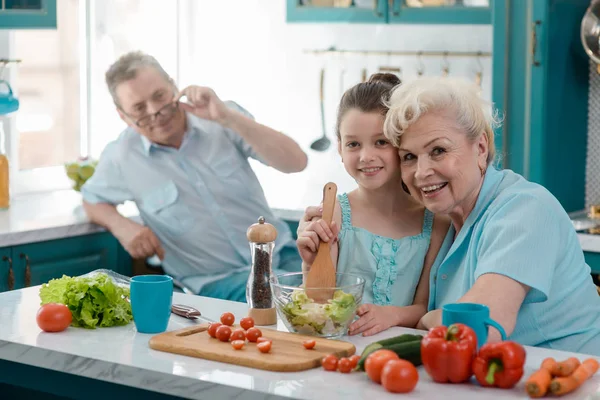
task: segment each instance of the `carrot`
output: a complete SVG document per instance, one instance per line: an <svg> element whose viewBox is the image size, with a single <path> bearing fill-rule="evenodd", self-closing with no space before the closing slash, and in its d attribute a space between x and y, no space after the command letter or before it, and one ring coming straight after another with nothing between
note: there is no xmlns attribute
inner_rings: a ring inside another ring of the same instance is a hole
<svg viewBox="0 0 600 400"><path fill-rule="evenodd" d="M550 371L542 366L542 367L531 375L526 382L525 386L527 394L532 398L536 398L544 396L547 392L550 386L552 378Z"/></svg>
<svg viewBox="0 0 600 400"><path fill-rule="evenodd" d="M575 370L579 367L580 363L579 359L575 357L571 357L564 361L557 363L557 371L552 372L554 376L565 377L573 374Z"/></svg>
<svg viewBox="0 0 600 400"><path fill-rule="evenodd" d="M600 366L597 360L590 358L581 363L570 376L554 378L551 382L550 387L550 391L555 395L561 395L569 393L577 389L588 379L596 373Z"/></svg>
<svg viewBox="0 0 600 400"><path fill-rule="evenodd" d="M553 370L554 372L558 367L558 363L554 358L550 357L549 357L545 359L544 359L541 365L541 368L548 370L552 375Z"/></svg>

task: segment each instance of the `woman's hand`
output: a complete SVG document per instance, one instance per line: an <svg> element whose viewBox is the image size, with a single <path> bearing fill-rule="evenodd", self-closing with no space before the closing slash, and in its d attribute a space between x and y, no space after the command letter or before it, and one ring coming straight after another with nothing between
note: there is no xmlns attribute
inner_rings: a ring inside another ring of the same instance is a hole
<svg viewBox="0 0 600 400"><path fill-rule="evenodd" d="M441 310L432 310L423 316L418 323L416 327L418 329L424 330L428 330L433 327L438 326L442 324L442 314Z"/></svg>
<svg viewBox="0 0 600 400"><path fill-rule="evenodd" d="M383 306L371 304L362 304L357 310L356 314L360 317L357 321L355 321L350 325L348 334L350 335L363 334L363 336L370 336L383 331L393 326L399 325L401 319L402 307L392 306Z"/></svg>
<svg viewBox="0 0 600 400"><path fill-rule="evenodd" d="M301 232L299 232L297 243L299 253L304 263L308 266L312 265L318 252L320 241L335 243L337 240L338 231L339 231L336 223L332 222L330 226L322 219L318 219L307 224Z"/></svg>

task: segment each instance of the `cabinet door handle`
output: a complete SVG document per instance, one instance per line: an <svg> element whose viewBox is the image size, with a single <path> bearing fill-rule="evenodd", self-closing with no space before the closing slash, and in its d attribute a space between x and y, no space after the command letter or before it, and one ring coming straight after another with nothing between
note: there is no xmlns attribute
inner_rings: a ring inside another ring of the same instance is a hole
<svg viewBox="0 0 600 400"><path fill-rule="evenodd" d="M374 14L378 17L384 16L383 15L379 10L379 0L373 0L373 8Z"/></svg>
<svg viewBox="0 0 600 400"><path fill-rule="evenodd" d="M31 284L31 270L29 257L25 254L21 252L20 257L22 259L24 258L26 263L25 274L24 281L25 279L25 287L29 287Z"/></svg>
<svg viewBox="0 0 600 400"><path fill-rule="evenodd" d="M532 64L535 66L540 66L541 62L537 60L536 61L537 43L538 39L537 38L537 26L541 25L541 21L540 20L536 20L536 21L532 23L532 34L531 32L532 37L531 44L532 42L531 48Z"/></svg>
<svg viewBox="0 0 600 400"><path fill-rule="evenodd" d="M395 6L398 0L388 0L389 8L392 12L393 17L394 16L398 16L400 15L399 11L395 8Z"/></svg>
<svg viewBox="0 0 600 400"><path fill-rule="evenodd" d="M8 284L8 290L13 290L15 281L13 269L12 265L12 261L11 257L3 256L2 261L7 261L9 266L7 282Z"/></svg>

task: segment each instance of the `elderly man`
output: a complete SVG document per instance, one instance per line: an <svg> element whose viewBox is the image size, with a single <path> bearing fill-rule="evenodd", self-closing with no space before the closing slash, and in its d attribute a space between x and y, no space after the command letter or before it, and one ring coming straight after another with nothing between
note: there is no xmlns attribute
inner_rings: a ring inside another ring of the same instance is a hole
<svg viewBox="0 0 600 400"><path fill-rule="evenodd" d="M259 182L247 160L251 157L286 173L298 172L306 167L307 157L295 141L283 134L254 121L249 113L233 102L224 103L209 87L190 86L178 92L174 82L152 56L137 51L122 56L106 72L106 81L120 117L128 126L119 137L105 148L95 173L82 188L85 210L92 221L108 228L135 259L156 255L161 259L164 270L197 294L245 302L245 288L251 260L246 231L261 215L276 227L279 233L274 250L273 267L275 273L300 270L301 262L289 227L270 210ZM137 204L145 226L136 223L120 215L114 206L130 199Z"/></svg>

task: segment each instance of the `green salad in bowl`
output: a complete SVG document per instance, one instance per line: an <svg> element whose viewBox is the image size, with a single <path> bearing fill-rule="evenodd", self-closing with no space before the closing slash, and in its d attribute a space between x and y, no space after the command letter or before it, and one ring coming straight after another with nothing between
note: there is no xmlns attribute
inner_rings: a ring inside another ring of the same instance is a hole
<svg viewBox="0 0 600 400"><path fill-rule="evenodd" d="M340 273L336 273L336 288L310 289L314 292L322 290L332 294L327 302L322 303L316 302L307 294L303 286L303 273L289 273L273 277L271 281L272 290L277 312L289 331L303 334L333 338L340 337L346 333L349 325L353 321L357 307L361 303L364 287L364 279L355 275Z"/></svg>

